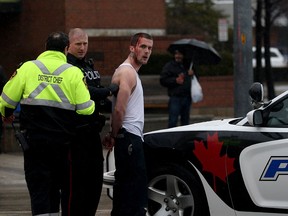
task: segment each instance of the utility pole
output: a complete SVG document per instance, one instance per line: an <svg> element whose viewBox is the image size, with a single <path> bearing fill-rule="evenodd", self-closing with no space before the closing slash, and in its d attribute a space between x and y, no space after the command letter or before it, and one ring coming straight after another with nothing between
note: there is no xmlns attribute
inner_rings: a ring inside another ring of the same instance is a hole
<svg viewBox="0 0 288 216"><path fill-rule="evenodd" d="M248 93L249 89L253 82L252 54L252 11L251 0L235 0L234 3L234 59L234 116L236 117L245 116L251 109L249 94Z"/></svg>

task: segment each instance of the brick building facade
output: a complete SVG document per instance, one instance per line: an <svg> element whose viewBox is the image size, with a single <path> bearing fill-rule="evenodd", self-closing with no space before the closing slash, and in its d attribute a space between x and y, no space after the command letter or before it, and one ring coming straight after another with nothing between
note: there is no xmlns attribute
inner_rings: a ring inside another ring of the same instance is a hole
<svg viewBox="0 0 288 216"><path fill-rule="evenodd" d="M157 42L157 37L163 37L165 34L165 0L115 0L111 1L103 0L71 0L67 1L63 0L51 0L47 1L39 0L17 0L21 5L21 9L17 12L1 12L1 4L0 7L0 42L1 50L0 55L1 59L0 63L4 68L8 76L12 73L20 62L36 58L44 49L44 42L50 32L57 31L61 31L68 32L70 28L79 27L84 29L88 32L90 39L89 54L96 58L96 66L103 75L110 75L118 64L125 58L127 54L130 36L134 33L140 31L144 31L152 34ZM157 46L154 52L162 52L167 50L159 50Z"/></svg>

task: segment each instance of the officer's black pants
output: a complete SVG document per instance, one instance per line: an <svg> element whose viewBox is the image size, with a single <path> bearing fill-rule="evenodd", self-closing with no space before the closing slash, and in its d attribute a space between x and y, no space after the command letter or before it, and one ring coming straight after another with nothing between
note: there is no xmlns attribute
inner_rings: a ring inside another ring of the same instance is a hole
<svg viewBox="0 0 288 216"><path fill-rule="evenodd" d="M98 131L92 130L94 131L87 130L77 134L76 138L73 141L71 147L71 154L72 174L70 196L70 201L69 206L70 216L95 216L100 198L102 189L103 179L103 154L101 141L100 136Z"/></svg>
<svg viewBox="0 0 288 216"><path fill-rule="evenodd" d="M35 215L50 213L55 213L59 212L60 203L62 196L63 189L68 182L68 162L69 140L58 134L44 133L36 133L30 132L28 136L28 143L30 148L24 152L24 164L25 176L31 200L31 204L32 214Z"/></svg>
<svg viewBox="0 0 288 216"><path fill-rule="evenodd" d="M124 138L117 138L114 149L116 170L115 175L115 182L113 188L113 208L111 214L113 216L145 216L145 207L147 207L147 182L145 161L144 156L143 145L142 141L140 137L130 133L124 132Z"/></svg>

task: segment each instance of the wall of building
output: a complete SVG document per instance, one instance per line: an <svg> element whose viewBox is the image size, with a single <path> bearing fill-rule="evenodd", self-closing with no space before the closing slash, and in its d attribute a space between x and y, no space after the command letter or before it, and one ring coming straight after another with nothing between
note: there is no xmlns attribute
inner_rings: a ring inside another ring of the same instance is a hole
<svg viewBox="0 0 288 216"><path fill-rule="evenodd" d="M156 30L154 29L164 30L166 25L165 16L165 2L162 0L124 0L117 0L109 1L105 0L91 1L85 0L81 1L77 0L66 1L66 25L68 29L76 26L88 29L95 29L95 35L99 36L104 29L106 30L106 34L102 34L102 36L116 36L111 34L115 29L120 30L128 29L133 30L141 29Z"/></svg>
<svg viewBox="0 0 288 216"><path fill-rule="evenodd" d="M39 0L22 0L22 10L18 13L0 14L0 44L1 48L0 57L0 63L9 77L17 67L20 62L36 58L44 49L44 44L48 34L54 31L61 31L68 32L70 28L78 27L83 28L88 31L91 38L89 52L96 53L99 60L99 54L105 57L113 67L126 57L127 45L123 46L122 43L127 43L132 33L139 31L147 31L156 36L165 34L165 2L162 0L112 0L114 1L100 0L95 1L87 0L51 0L47 1ZM100 72L106 73L110 73L111 69L106 62L101 61L97 64ZM103 51L97 48L103 46L111 47ZM102 38L99 39L93 39L94 36ZM127 38L123 39L123 33ZM109 44L105 45L106 41Z"/></svg>
<svg viewBox="0 0 288 216"><path fill-rule="evenodd" d="M37 0L26 0L22 2L22 8L19 13L5 14L0 14L0 44L1 48L0 57L0 63L4 68L7 74L12 74L20 62L36 58L40 52L44 51L44 44L47 37L50 32L65 29L65 14L64 1L60 0L51 0L47 1Z"/></svg>

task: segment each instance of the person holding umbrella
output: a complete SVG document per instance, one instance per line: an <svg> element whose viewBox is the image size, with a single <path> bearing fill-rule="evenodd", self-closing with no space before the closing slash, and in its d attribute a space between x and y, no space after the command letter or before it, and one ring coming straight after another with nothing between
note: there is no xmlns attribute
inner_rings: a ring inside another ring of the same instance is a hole
<svg viewBox="0 0 288 216"><path fill-rule="evenodd" d="M180 115L181 119L181 125L185 125L189 124L190 111L191 105L191 79L195 74L195 70L191 70L193 65L204 65L217 64L221 61L221 57L215 49L210 45L203 41L198 40L193 38L186 38L175 41L168 46L168 51L174 55L174 61L168 62L163 68L160 78L160 82L163 86L168 88L168 94L170 98L168 106L169 112L169 119L168 128L177 126L178 118ZM187 60L188 65L185 65L184 59Z"/></svg>
<svg viewBox="0 0 288 216"><path fill-rule="evenodd" d="M168 126L169 128L177 126L179 115L180 117L180 121L181 125L185 125L189 124L190 116L190 110L192 101L191 98L191 79L194 74L193 68L185 66L183 51L179 50L174 50L174 59L171 61L165 64L160 75L160 84L167 88L168 92L169 100L168 105L169 115Z"/></svg>

